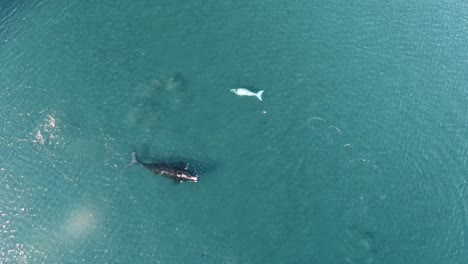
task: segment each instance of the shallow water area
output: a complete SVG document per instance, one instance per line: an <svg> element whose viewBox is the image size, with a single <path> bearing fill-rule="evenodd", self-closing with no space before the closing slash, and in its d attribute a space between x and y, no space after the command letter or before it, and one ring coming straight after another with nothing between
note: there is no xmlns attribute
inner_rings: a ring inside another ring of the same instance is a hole
<svg viewBox="0 0 468 264"><path fill-rule="evenodd" d="M468 206L466 172L468 158L467 21L467 6L462 1L413 3L403 1L346 3L334 1L261 2L217 0L199 2L161 1L105 1L11 0L0 3L0 119L0 263L464 263L468 256L466 251ZM147 162L186 162L200 175L199 182L176 184L139 166L128 167L134 147ZM229 90L242 87L257 92L264 89L263 99L235 95Z"/></svg>

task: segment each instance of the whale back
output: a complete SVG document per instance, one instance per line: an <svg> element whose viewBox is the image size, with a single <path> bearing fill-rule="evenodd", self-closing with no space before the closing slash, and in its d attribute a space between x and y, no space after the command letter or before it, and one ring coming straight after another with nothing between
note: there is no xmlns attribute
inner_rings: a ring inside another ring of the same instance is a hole
<svg viewBox="0 0 468 264"><path fill-rule="evenodd" d="M167 177L179 182L185 181L196 182L198 181L198 176L194 173L188 170L186 166L184 167L180 164L162 163L142 163L143 166L154 173L162 176Z"/></svg>
<svg viewBox="0 0 468 264"><path fill-rule="evenodd" d="M140 164L147 169L152 172L158 175L170 178L177 182L181 182L185 181L190 182L198 182L198 175L194 172L188 169L188 163L182 162L169 162L147 163L140 160L135 149L132 153L132 160L128 166L135 164Z"/></svg>

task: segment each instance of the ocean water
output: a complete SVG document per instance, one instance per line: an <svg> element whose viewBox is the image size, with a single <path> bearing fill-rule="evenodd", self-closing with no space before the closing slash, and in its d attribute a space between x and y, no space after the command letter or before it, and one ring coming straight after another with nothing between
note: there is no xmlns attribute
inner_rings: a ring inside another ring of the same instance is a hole
<svg viewBox="0 0 468 264"><path fill-rule="evenodd" d="M462 0L416 2L399 0L385 1L237 1L225 0L193 1L148 1L10 0L0 2L0 263L405 263L468 263L468 124L468 4ZM168 159L187 161L200 174L200 182L175 184L138 166L127 167L133 146L146 161ZM253 97L238 97L228 90L244 86L254 91L265 90L262 102Z"/></svg>

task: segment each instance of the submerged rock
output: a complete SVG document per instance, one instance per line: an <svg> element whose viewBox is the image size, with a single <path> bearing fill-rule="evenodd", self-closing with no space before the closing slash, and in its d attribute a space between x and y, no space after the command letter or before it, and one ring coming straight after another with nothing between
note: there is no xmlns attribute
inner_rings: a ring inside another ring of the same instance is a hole
<svg viewBox="0 0 468 264"><path fill-rule="evenodd" d="M140 83L135 86L132 98L132 105L130 110L124 118L123 122L129 127L140 127L146 130L155 130L161 126L166 111L173 111L180 103L184 101L184 97L185 81L181 74L175 73L165 77L153 79L149 81Z"/></svg>
<svg viewBox="0 0 468 264"><path fill-rule="evenodd" d="M177 73L167 76L162 77L155 79L151 80L149 85L156 91L166 91L172 93L180 92L184 89L185 83L184 79L181 74Z"/></svg>
<svg viewBox="0 0 468 264"><path fill-rule="evenodd" d="M176 75L173 75L166 79L164 87L166 91L171 92L175 92L180 91L183 87L183 81L180 76Z"/></svg>

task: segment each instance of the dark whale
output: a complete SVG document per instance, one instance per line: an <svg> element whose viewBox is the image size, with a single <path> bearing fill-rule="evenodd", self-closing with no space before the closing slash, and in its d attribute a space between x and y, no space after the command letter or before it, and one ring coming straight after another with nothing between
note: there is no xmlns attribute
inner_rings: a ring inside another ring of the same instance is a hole
<svg viewBox="0 0 468 264"><path fill-rule="evenodd" d="M130 166L137 163L142 165L147 169L158 175L170 178L175 182L198 182L198 176L188 170L188 164L184 167L177 164L172 163L168 162L152 163L147 163L143 162L139 159L136 151L132 151L132 162L127 166Z"/></svg>

